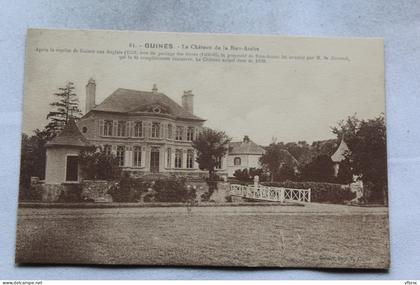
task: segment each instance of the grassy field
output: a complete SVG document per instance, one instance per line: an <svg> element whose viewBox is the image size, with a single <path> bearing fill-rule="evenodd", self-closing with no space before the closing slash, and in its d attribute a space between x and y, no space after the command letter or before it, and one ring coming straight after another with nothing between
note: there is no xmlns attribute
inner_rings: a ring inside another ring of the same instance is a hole
<svg viewBox="0 0 420 285"><path fill-rule="evenodd" d="M389 264L388 216L385 208L361 209L350 207L335 209L334 206L323 205L318 207L201 207L193 208L190 215L185 208L139 208L77 209L45 209L23 208L19 209L18 220L16 262L23 263L130 264L155 265L183 265L212 266L225 265L240 266L335 267L386 268Z"/></svg>

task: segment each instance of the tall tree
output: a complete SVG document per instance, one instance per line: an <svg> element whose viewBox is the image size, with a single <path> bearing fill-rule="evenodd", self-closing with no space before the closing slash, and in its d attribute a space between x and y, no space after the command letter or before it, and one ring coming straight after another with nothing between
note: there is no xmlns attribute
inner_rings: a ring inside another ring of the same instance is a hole
<svg viewBox="0 0 420 285"><path fill-rule="evenodd" d="M371 197L366 198L378 199L382 199L383 203L387 205L387 163L386 140L386 128L384 115L382 113L379 117L367 120L359 120L354 116L350 117L345 121L340 122L337 126L333 128L333 132L339 136L344 138L350 150L346 156L351 167L353 174L360 175L365 185L373 185L371 189Z"/></svg>
<svg viewBox="0 0 420 285"><path fill-rule="evenodd" d="M22 134L21 149L20 176L20 193L21 197L28 197L30 184L31 176L35 176L40 178L41 180L45 178L45 168L46 154L45 145L47 141L47 136L45 132L39 131L38 129L34 131L34 135L30 136L30 137L26 134Z"/></svg>
<svg viewBox="0 0 420 285"><path fill-rule="evenodd" d="M335 180L333 166L333 162L329 156L325 155L319 155L310 162L303 167L302 176L301 178L306 181L327 182L334 182Z"/></svg>
<svg viewBox="0 0 420 285"><path fill-rule="evenodd" d="M93 146L85 150L81 151L79 159L80 159L80 164L86 178L89 179L93 179L110 180L118 178L121 176L121 170L118 163L118 159L112 154L107 153L103 147L99 146Z"/></svg>
<svg viewBox="0 0 420 285"><path fill-rule="evenodd" d="M295 175L294 169L297 165L296 159L285 149L283 143L273 143L266 147L266 152L261 156L260 161L263 167L269 171L271 177L271 181L293 179Z"/></svg>
<svg viewBox="0 0 420 285"><path fill-rule="evenodd" d="M215 169L224 155L228 152L228 145L231 139L225 133L225 132L213 130L209 128L204 128L202 132L199 133L196 139L191 143L197 152L197 156L196 160L199 165L200 169L209 171L209 179L212 180L215 178Z"/></svg>
<svg viewBox="0 0 420 285"><path fill-rule="evenodd" d="M60 87L54 95L57 99L49 105L54 109L47 114L49 122L45 127L45 131L49 134L50 139L56 136L62 129L67 123L70 118L77 120L81 117L82 113L79 107L79 101L75 92L75 88L73 82L68 82L64 87Z"/></svg>

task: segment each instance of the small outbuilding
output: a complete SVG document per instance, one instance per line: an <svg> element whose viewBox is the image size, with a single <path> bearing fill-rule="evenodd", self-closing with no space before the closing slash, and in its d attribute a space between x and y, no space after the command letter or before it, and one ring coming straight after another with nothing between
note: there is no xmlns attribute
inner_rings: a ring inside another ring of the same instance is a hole
<svg viewBox="0 0 420 285"><path fill-rule="evenodd" d="M79 183L81 179L81 171L79 163L79 155L81 150L85 149L91 145L82 134L78 128L74 120L71 118L61 132L54 138L46 144L46 165L45 184Z"/></svg>

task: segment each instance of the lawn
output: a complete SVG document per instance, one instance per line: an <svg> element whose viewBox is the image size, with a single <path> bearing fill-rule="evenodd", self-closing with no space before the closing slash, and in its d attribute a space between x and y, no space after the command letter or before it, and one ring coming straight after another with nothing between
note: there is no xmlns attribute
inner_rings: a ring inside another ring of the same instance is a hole
<svg viewBox="0 0 420 285"><path fill-rule="evenodd" d="M184 265L209 266L228 265L236 266L339 267L384 268L389 267L389 258L388 219L386 210L382 209L356 211L352 210L339 212L327 211L302 210L303 207L252 207L194 207L190 215L185 208L127 208L87 209L49 209L19 208L18 220L16 262L21 263L129 264L156 265Z"/></svg>

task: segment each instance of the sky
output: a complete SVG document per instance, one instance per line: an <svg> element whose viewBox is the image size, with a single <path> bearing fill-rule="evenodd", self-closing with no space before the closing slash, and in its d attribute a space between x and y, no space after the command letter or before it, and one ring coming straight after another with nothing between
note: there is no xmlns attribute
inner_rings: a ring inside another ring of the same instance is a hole
<svg viewBox="0 0 420 285"><path fill-rule="evenodd" d="M374 118L385 111L383 57L383 44L381 40L284 38L280 37L232 36L193 34L106 32L33 30L28 33L25 73L25 85L23 131L27 133L46 124L46 115L50 110L49 103L54 100L53 93L70 81L75 84L81 110L85 108L85 87L90 77L96 81L96 105L118 88L150 91L155 83L160 91L179 103L184 90L192 90L194 97L194 113L207 120L205 126L225 131L235 141L241 140L245 134L258 144L267 145L274 139L285 142L305 140L310 143L315 140L335 138L330 129L339 121L354 114L363 119ZM40 52L36 49L53 49L126 50L131 42L140 45L147 43L169 43L176 47L182 44L187 45L219 46L226 45L258 47L260 54L292 56L330 56L347 57L349 60L270 60L264 64L166 62L122 60L113 55L108 55L53 52Z"/></svg>

